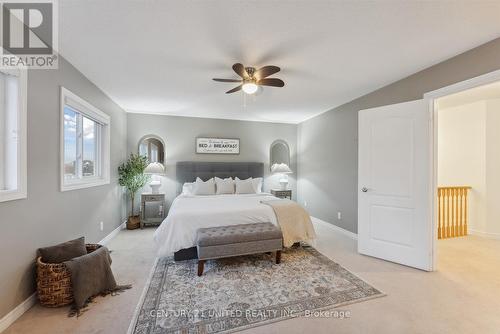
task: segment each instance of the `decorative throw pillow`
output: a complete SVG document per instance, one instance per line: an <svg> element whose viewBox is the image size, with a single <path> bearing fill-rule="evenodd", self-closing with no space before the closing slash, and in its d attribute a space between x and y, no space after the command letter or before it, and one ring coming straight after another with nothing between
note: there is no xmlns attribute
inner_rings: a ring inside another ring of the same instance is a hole
<svg viewBox="0 0 500 334"><path fill-rule="evenodd" d="M252 178L249 178L244 180L240 180L240 179L236 177L235 181L236 189L235 193L238 194L255 194L256 192Z"/></svg>
<svg viewBox="0 0 500 334"><path fill-rule="evenodd" d="M72 240L53 246L41 248L40 247L38 251L44 262L51 263L61 263L83 255L87 254L84 237L80 237L80 238Z"/></svg>
<svg viewBox="0 0 500 334"><path fill-rule="evenodd" d="M199 178L197 178L196 181L194 188L194 195L215 195L215 183L213 178L210 179L205 182Z"/></svg>
<svg viewBox="0 0 500 334"><path fill-rule="evenodd" d="M216 194L218 195L223 194L234 194L234 180L231 178L222 179L217 177L215 177L216 190Z"/></svg>
<svg viewBox="0 0 500 334"><path fill-rule="evenodd" d="M263 178L261 177L257 177L259 178L253 178L252 180L256 193L262 193Z"/></svg>
<svg viewBox="0 0 500 334"><path fill-rule="evenodd" d="M188 182L183 184L182 193L182 195L192 195L194 194L194 190L195 182L188 183Z"/></svg>

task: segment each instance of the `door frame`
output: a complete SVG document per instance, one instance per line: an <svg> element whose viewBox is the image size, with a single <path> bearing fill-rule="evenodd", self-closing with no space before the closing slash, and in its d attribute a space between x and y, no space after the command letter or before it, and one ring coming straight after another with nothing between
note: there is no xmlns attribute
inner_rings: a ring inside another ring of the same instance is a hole
<svg viewBox="0 0 500 334"><path fill-rule="evenodd" d="M438 168L438 128L437 107L436 100L442 97L464 91L470 89L500 81L500 70L496 70L485 74L428 92L423 95L423 99L428 106L430 125L430 166L431 172L429 181L431 185L430 189L431 193L430 196L432 203L430 203L430 217L432 237L431 248L430 252L431 256L431 271L436 270L437 254L436 248L437 242L437 211L436 207L437 199L437 188L438 184L437 180Z"/></svg>

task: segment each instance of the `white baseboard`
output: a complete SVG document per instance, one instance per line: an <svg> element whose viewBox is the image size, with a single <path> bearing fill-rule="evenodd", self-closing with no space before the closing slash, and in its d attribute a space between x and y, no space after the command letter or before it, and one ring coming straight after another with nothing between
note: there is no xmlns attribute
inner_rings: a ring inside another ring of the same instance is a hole
<svg viewBox="0 0 500 334"><path fill-rule="evenodd" d="M342 228L338 226L327 222L315 217L311 217L313 222L321 224L321 225L329 228L334 230L335 231L343 234L353 239L353 240L357 240L358 239L358 235L357 234Z"/></svg>
<svg viewBox="0 0 500 334"><path fill-rule="evenodd" d="M6 329L27 311L37 302L37 298L36 293L34 293L0 320L0 333ZM106 245L110 241L123 229L126 227L126 221L121 224L115 229L100 241L98 243L102 245Z"/></svg>
<svg viewBox="0 0 500 334"><path fill-rule="evenodd" d="M1 319L0 320L0 333L5 330L35 304L37 302L37 298L36 293L34 293Z"/></svg>
<svg viewBox="0 0 500 334"><path fill-rule="evenodd" d="M115 237L121 230L126 228L126 221L124 222L116 228L114 230L101 240L98 243L102 245L105 245Z"/></svg>
<svg viewBox="0 0 500 334"><path fill-rule="evenodd" d="M468 232L470 235L474 235L486 238L500 240L500 233L494 233L479 231L480 230L469 229Z"/></svg>

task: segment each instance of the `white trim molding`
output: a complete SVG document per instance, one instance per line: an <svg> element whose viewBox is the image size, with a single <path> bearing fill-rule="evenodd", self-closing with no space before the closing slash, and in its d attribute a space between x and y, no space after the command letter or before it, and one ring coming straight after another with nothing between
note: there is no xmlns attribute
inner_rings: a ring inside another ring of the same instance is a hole
<svg viewBox="0 0 500 334"><path fill-rule="evenodd" d="M312 222L314 223L318 223L323 226L327 227L350 238L354 240L358 240L358 236L357 234L342 228L336 225L327 222L315 217L311 217Z"/></svg>
<svg viewBox="0 0 500 334"><path fill-rule="evenodd" d="M122 230L126 228L126 221L125 221L116 228L101 240L98 243L102 245L106 245L107 244Z"/></svg>
<svg viewBox="0 0 500 334"><path fill-rule="evenodd" d="M431 232L433 233L432 244L430 251L432 258L432 270L434 270L437 259L437 232L437 210L436 206L437 200L437 185L438 153L437 146L438 130L437 105L436 100L442 97L485 85L494 83L500 81L500 70L498 70L475 77L425 93L423 97L427 104L430 120L430 163L429 167L431 170L429 183L430 183L429 191L431 192L431 215L432 219L430 221L432 225Z"/></svg>
<svg viewBox="0 0 500 334"><path fill-rule="evenodd" d="M0 320L0 333L7 329L11 325L20 317L27 311L36 304L37 300L37 295L38 294L34 293L6 315Z"/></svg>
<svg viewBox="0 0 500 334"><path fill-rule="evenodd" d="M472 235L478 236L490 239L500 240L500 233L494 233L481 231L469 228L468 232L471 236Z"/></svg>
<svg viewBox="0 0 500 334"><path fill-rule="evenodd" d="M435 99L460 92L466 90L485 85L493 83L500 81L500 69L495 71L491 72L469 79L447 86L425 93L423 96L424 99Z"/></svg>

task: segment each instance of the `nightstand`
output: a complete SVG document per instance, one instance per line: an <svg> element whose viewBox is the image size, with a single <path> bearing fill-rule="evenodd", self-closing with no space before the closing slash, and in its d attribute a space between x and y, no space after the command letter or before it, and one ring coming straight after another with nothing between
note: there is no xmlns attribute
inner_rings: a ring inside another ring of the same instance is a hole
<svg viewBox="0 0 500 334"><path fill-rule="evenodd" d="M140 225L141 229L146 225L157 225L161 224L164 219L165 213L165 194L141 194L141 215Z"/></svg>
<svg viewBox="0 0 500 334"><path fill-rule="evenodd" d="M279 198L287 198L291 200L292 198L292 190L291 190L272 189L271 190L271 194Z"/></svg>

